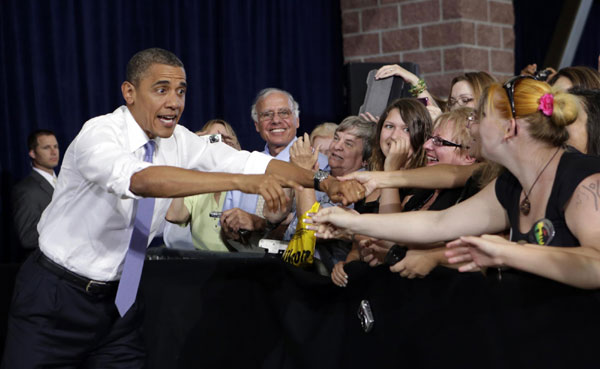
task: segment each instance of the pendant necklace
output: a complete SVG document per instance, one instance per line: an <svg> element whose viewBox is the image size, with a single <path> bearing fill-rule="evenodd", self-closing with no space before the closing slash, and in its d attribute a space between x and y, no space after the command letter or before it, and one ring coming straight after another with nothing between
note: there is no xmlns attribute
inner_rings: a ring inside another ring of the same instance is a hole
<svg viewBox="0 0 600 369"><path fill-rule="evenodd" d="M536 178L531 186L529 191L525 193L525 198L521 201L520 206L520 210L522 214L526 216L530 213L531 205L529 200L529 196L538 180L549 165L552 161L560 149L560 147L557 148L557 149L550 159L545 165Z"/></svg>

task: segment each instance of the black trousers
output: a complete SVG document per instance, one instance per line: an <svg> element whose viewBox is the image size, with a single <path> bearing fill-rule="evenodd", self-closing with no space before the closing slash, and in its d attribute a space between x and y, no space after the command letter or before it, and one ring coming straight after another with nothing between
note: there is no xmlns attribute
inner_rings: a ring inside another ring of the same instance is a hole
<svg viewBox="0 0 600 369"><path fill-rule="evenodd" d="M38 263L39 251L33 253L23 265L18 273L9 315L6 343L2 365L2 369L53 368L143 368L145 363L145 349L141 331L143 312L137 301L124 317L120 317L114 303L115 292L104 295L91 295L78 286L57 276Z"/></svg>

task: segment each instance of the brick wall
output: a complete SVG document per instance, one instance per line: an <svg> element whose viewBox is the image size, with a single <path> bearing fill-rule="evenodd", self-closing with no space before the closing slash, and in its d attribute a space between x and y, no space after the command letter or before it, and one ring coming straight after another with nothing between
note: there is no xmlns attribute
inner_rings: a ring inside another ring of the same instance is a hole
<svg viewBox="0 0 600 369"><path fill-rule="evenodd" d="M511 0L341 0L344 49L345 62L376 62L393 63L408 61L417 63L431 91L443 97L447 96L451 79L462 72L484 70L503 81L514 73L514 14Z"/></svg>

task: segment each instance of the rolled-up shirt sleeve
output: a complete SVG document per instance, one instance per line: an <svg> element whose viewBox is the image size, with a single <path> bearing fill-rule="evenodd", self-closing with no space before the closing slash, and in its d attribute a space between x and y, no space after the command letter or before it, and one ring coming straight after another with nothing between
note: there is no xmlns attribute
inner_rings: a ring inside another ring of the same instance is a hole
<svg viewBox="0 0 600 369"><path fill-rule="evenodd" d="M126 149L127 145L123 142L126 138L120 137L119 133L108 127L104 129L95 129L91 135L91 130L82 131L74 147L74 159L76 169L85 180L92 182L111 193L123 198L131 198L138 199L139 197L130 191L130 182L132 175L152 165L138 158Z"/></svg>
<svg viewBox="0 0 600 369"><path fill-rule="evenodd" d="M186 135L184 139L192 141L190 146L196 148L190 155L188 163L190 169L211 172L221 172L247 174L264 174L269 163L272 157L259 152L238 151L221 142L215 143L209 143L207 137L199 137L192 134L194 137ZM190 147L186 144L185 147Z"/></svg>

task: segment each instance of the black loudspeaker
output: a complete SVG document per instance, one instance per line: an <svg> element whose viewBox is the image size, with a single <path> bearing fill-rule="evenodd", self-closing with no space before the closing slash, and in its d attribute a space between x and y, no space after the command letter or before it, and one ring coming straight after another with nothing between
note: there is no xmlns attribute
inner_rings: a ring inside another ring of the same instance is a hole
<svg viewBox="0 0 600 369"><path fill-rule="evenodd" d="M346 73L345 87L346 93L346 99L347 115L357 115L361 106L364 102L367 89L367 76L371 70L378 69L385 65L389 65L391 63L349 63L345 65ZM388 103L399 97L412 97L409 91L410 85L403 83L400 78L395 78L392 86ZM410 62L397 63L407 70L419 76L419 68L417 64Z"/></svg>

